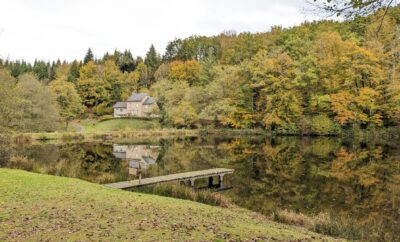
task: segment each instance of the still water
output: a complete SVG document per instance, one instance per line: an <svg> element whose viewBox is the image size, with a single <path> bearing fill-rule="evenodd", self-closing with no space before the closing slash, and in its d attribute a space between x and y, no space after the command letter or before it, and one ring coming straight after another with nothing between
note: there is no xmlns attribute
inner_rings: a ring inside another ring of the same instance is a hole
<svg viewBox="0 0 400 242"><path fill-rule="evenodd" d="M287 137L270 138L260 137L256 138L203 138L167 139L147 141L48 144L0 146L0 166L23 169L35 172L79 178L96 183L107 183L161 175L221 167L235 169L235 173L224 177L224 184L233 188L221 193L239 206L269 215L277 209L287 209L311 215L322 212L351 218L360 224L380 226L386 232L392 234L400 234L400 141L352 141L335 138L309 138Z"/></svg>

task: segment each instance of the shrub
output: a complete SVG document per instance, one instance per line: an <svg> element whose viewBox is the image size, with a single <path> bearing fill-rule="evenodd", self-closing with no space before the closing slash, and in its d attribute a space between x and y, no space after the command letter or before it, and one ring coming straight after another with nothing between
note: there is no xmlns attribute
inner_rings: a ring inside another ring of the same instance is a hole
<svg viewBox="0 0 400 242"><path fill-rule="evenodd" d="M316 220L315 226L313 230L318 233L320 233L336 237L340 237L345 238L352 240L358 240L363 238L363 232L367 230L356 223L352 220L346 217L338 216L330 216L329 218L322 220Z"/></svg>
<svg viewBox="0 0 400 242"><path fill-rule="evenodd" d="M214 192L207 190L196 190L190 187L182 185L176 184L157 184L157 185L138 188L134 189L141 192L177 198L194 201L211 205L224 207L228 207L233 206L228 199Z"/></svg>
<svg viewBox="0 0 400 242"><path fill-rule="evenodd" d="M366 231L366 227L358 225L354 221L347 217L329 215L325 213L320 213L314 216L310 216L292 211L286 210L278 210L273 213L272 218L275 221L283 223L288 224L304 227L308 229L322 234L354 240L365 239Z"/></svg>
<svg viewBox="0 0 400 242"><path fill-rule="evenodd" d="M97 116L108 115L113 112L113 108L112 107L108 107L107 104L108 103L103 102L105 103L102 103L94 108L93 111Z"/></svg>
<svg viewBox="0 0 400 242"><path fill-rule="evenodd" d="M77 133L63 133L61 138L63 141L78 140L84 140L84 135Z"/></svg>
<svg viewBox="0 0 400 242"><path fill-rule="evenodd" d="M336 123L331 120L328 116L324 114L319 114L321 115L313 116L310 121L310 126L311 134L316 135L335 135L339 134L340 130L340 126Z"/></svg>
<svg viewBox="0 0 400 242"><path fill-rule="evenodd" d="M34 169L34 167L35 161L25 156L15 155L16 156L11 156L8 162L8 166L9 168L20 169L29 171L33 171Z"/></svg>
<svg viewBox="0 0 400 242"><path fill-rule="evenodd" d="M104 115L100 117L99 120L101 121L105 121L109 120L114 119L113 115Z"/></svg>

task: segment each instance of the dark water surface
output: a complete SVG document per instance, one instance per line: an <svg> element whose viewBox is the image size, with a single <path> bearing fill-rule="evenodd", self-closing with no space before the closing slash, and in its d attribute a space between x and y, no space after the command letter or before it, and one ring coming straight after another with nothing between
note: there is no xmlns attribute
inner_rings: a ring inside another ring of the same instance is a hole
<svg viewBox="0 0 400 242"><path fill-rule="evenodd" d="M216 138L166 139L149 142L109 142L70 144L45 144L0 146L0 166L23 169L35 172L79 178L98 183L105 183L135 179L140 175L146 177L220 167L235 169L235 173L224 177L224 182L234 188L221 193L238 205L267 215L278 209L287 209L312 215L322 212L351 218L360 224L372 224L381 226L384 231L391 234L400 234L400 141L350 141L337 138L307 138L289 137L263 138L234 138L226 139Z"/></svg>

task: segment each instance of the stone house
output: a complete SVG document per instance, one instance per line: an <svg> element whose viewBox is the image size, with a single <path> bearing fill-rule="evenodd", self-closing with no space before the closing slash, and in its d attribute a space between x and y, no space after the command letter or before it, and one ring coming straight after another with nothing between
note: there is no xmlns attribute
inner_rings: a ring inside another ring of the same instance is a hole
<svg viewBox="0 0 400 242"><path fill-rule="evenodd" d="M114 110L114 118L127 117L157 117L152 113L157 107L156 101L146 93L132 93L127 100L122 102L118 102L113 106Z"/></svg>

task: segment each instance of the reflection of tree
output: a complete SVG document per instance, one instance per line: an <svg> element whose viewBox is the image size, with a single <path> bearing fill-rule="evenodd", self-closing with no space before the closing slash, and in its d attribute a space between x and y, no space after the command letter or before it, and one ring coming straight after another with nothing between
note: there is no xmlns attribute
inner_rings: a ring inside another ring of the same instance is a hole
<svg viewBox="0 0 400 242"><path fill-rule="evenodd" d="M399 173L399 159L396 160L395 147L387 148L385 144L372 144L368 146L362 143L351 141L345 141L335 138L308 138L300 139L293 137L284 137L256 141L249 139L202 140L204 139L166 141L163 145L162 157L158 164L163 164L163 169L154 174L174 173L184 171L206 169L213 167L220 167L235 168L235 174L225 177L235 188L224 193L239 205L258 211L269 213L277 208L285 208L307 213L315 214L321 211L326 211L338 215L350 215L363 223L374 224L385 227L390 231L395 231L393 226L398 224L398 218L394 215L399 208L400 191L399 185L399 178L394 174Z"/></svg>
<svg viewBox="0 0 400 242"><path fill-rule="evenodd" d="M376 221L380 223L388 223L389 226L400 226L400 221L398 216L392 216L399 213L400 205L400 175L399 177L400 169L398 156L388 156L384 155L382 146L376 146L371 148L361 148L349 150L343 147L338 151L336 159L332 161L331 176L344 183L352 189L346 189L343 195L345 197L350 198L348 202L354 213L361 217L366 224L372 221Z"/></svg>
<svg viewBox="0 0 400 242"><path fill-rule="evenodd" d="M351 143L343 146L333 138L331 142L326 139L319 143L317 138L312 141L305 139L284 138L282 139L268 140L262 147L254 149L252 158L255 162L252 171L243 159L240 168L240 162L235 162L238 166L234 175L234 181L235 189L230 192L235 201L243 206L267 213L278 207L290 209L308 213L316 213L320 211L330 211L334 214L350 215L363 223L368 223L370 227L374 224L384 227L389 231L396 231L394 226L399 226L398 217L400 193L399 178L399 159L393 154L393 150L389 150L382 145L373 145L363 148L364 144ZM254 177L254 173L260 174Z"/></svg>
<svg viewBox="0 0 400 242"><path fill-rule="evenodd" d="M45 144L13 147L10 156L28 157L32 164L31 167L32 171L36 172L62 176L75 177L94 182L98 182L102 183L109 182L116 180L126 180L126 174L120 170L127 171L127 165L114 158L111 145L97 144L65 144L61 145Z"/></svg>

